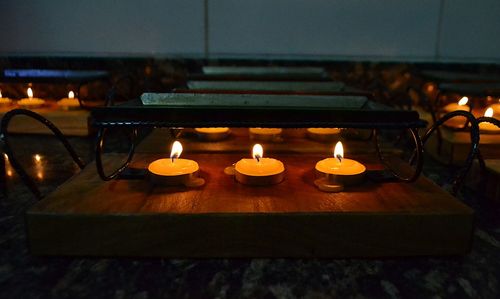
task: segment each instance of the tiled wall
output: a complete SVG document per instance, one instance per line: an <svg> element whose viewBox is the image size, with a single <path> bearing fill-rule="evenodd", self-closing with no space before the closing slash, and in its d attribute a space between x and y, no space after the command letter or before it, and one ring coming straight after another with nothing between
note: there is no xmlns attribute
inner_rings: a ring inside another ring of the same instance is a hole
<svg viewBox="0 0 500 299"><path fill-rule="evenodd" d="M0 55L22 54L47 55L122 56L165 56L204 57L309 58L420 61L500 62L500 1L496 0L312 0L153 0L89 1L65 0L39 1L33 0L2 0L0 4Z"/></svg>

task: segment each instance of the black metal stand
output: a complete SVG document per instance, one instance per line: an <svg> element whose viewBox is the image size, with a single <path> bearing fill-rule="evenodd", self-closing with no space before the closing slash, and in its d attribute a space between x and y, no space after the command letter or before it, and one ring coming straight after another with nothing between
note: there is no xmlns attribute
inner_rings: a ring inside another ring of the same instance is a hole
<svg viewBox="0 0 500 299"><path fill-rule="evenodd" d="M429 128L422 138L423 146L433 133L442 125L447 121L452 118L459 116L465 117L470 124L471 125L470 130L471 147L465 162L465 165L457 175L453 183L453 187L452 194L455 195L462 186L465 178L472 165L473 160L477 156L480 138L479 130L478 121L470 112L464 111L454 111L444 115L444 116L436 121L433 126Z"/></svg>
<svg viewBox="0 0 500 299"><path fill-rule="evenodd" d="M51 122L42 116L32 111L24 109L15 109L6 113L2 119L0 127L0 138L2 142L3 151L6 153L13 168L17 173L21 179L35 196L38 199L44 198L43 197L33 179L30 177L17 160L13 153L9 139L8 127L12 118L18 115L23 115L35 119L52 131L52 132L62 143L76 164L82 169L86 166L83 161L77 154L61 131ZM5 186L5 164L4 157L2 157L0 167L3 169L2 174L3 178L1 180L3 185Z"/></svg>

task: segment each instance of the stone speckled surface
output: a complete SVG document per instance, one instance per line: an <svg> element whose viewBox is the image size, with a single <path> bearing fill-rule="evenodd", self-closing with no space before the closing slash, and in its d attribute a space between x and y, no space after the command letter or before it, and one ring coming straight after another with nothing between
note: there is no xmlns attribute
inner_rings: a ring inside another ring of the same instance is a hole
<svg viewBox="0 0 500 299"><path fill-rule="evenodd" d="M478 216L472 251L466 256L437 258L429 257L389 259L216 259L182 260L162 259L39 257L31 256L27 247L23 213L36 200L15 176L8 179L9 195L0 199L0 298L236 298L476 298L500 298L500 231L498 207L491 207L470 190L465 190L459 197L476 210ZM15 149L24 164L35 176L40 170L32 156L37 152L42 156L43 174L39 183L43 192L49 192L79 170L54 138L21 136L15 138ZM439 184L446 185L454 171L426 161L425 173ZM86 161L90 161L92 141L84 138L71 138L71 142Z"/></svg>

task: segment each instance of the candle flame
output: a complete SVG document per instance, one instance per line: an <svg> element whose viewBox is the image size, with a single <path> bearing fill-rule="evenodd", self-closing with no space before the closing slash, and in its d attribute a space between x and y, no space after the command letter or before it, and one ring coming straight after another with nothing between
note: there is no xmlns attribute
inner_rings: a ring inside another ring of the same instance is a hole
<svg viewBox="0 0 500 299"><path fill-rule="evenodd" d="M173 163L175 159L179 158L183 150L182 144L178 141L175 141L172 145L170 157L172 160Z"/></svg>
<svg viewBox="0 0 500 299"><path fill-rule="evenodd" d="M0 89L0 98L2 98L2 94Z"/></svg>
<svg viewBox="0 0 500 299"><path fill-rule="evenodd" d="M463 106L467 104L469 99L467 99L469 98L465 96L463 97L458 101L458 105L461 106Z"/></svg>
<svg viewBox="0 0 500 299"><path fill-rule="evenodd" d="M487 117L493 117L493 109L494 108L490 107L485 111L484 116Z"/></svg>
<svg viewBox="0 0 500 299"><path fill-rule="evenodd" d="M29 98L33 98L33 91L31 87L30 86L27 90L27 94Z"/></svg>
<svg viewBox="0 0 500 299"><path fill-rule="evenodd" d="M3 155L4 155L4 158L7 162L9 160L8 156L5 152Z"/></svg>
<svg viewBox="0 0 500 299"><path fill-rule="evenodd" d="M73 99L74 99L74 92L73 91L69 91L68 96L68 98Z"/></svg>
<svg viewBox="0 0 500 299"><path fill-rule="evenodd" d="M36 162L40 162L41 160L41 156L39 154L35 154L37 155L34 155L34 158Z"/></svg>
<svg viewBox="0 0 500 299"><path fill-rule="evenodd" d="M341 162L344 156L344 152L342 143L340 141L335 145L334 152L334 157L336 158Z"/></svg>
<svg viewBox="0 0 500 299"><path fill-rule="evenodd" d="M260 160L263 156L263 147L259 144L255 144L253 147L252 154L253 158L257 160L259 162Z"/></svg>

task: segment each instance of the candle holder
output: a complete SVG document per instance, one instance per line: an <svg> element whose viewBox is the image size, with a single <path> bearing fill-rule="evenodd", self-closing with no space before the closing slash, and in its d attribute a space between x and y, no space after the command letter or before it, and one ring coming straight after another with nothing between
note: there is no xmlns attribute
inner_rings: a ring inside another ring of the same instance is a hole
<svg viewBox="0 0 500 299"><path fill-rule="evenodd" d="M321 191L330 192L339 192L344 190L344 186L352 186L359 185L364 182L365 176L366 171L358 174L348 175L344 175L334 174L322 172L317 169L315 171L316 179L314 183Z"/></svg>
<svg viewBox="0 0 500 299"><path fill-rule="evenodd" d="M275 185L281 183L284 179L285 174L284 169L280 172L275 174L267 175L262 175L258 176L256 175L252 175L238 171L234 165L230 165L224 169L225 174L234 176L236 181L240 183L245 185L256 186L260 186Z"/></svg>
<svg viewBox="0 0 500 299"><path fill-rule="evenodd" d="M77 110L81 108L78 98L75 98L74 92L72 91L70 91L67 98L64 98L58 101L57 102L58 107L63 110Z"/></svg>
<svg viewBox="0 0 500 299"><path fill-rule="evenodd" d="M172 186L176 186L183 185L187 187L199 187L205 185L205 180L199 177L199 168L198 164L194 161L185 159L178 159L174 162L185 164L185 168L188 169L185 173L168 173L164 171L164 166L171 162L171 160L167 158L163 159L160 159L153 162L148 166L148 175L150 182L154 185Z"/></svg>
<svg viewBox="0 0 500 299"><path fill-rule="evenodd" d="M199 167L198 163L193 160L179 158L183 150L181 142L175 141L172 146L170 157L156 160L148 165L148 171L150 182L154 185L161 185L170 186L183 185L187 187L199 187L205 184L205 180L198 177Z"/></svg>
<svg viewBox="0 0 500 299"><path fill-rule="evenodd" d="M225 174L234 175L236 180L240 183L247 185L260 186L280 184L284 178L284 170L285 172L284 164L279 160L271 158L263 158L263 147L259 144L255 144L253 148L253 154L252 152L253 159L242 159L233 165L225 169Z"/></svg>
<svg viewBox="0 0 500 299"><path fill-rule="evenodd" d="M315 170L317 179L314 183L321 191L330 192L339 192L344 190L344 186L351 186L360 184L363 182L366 170L365 166L357 161L350 159L344 159L344 150L341 142L337 142L334 151L334 158L326 158L316 163Z"/></svg>

